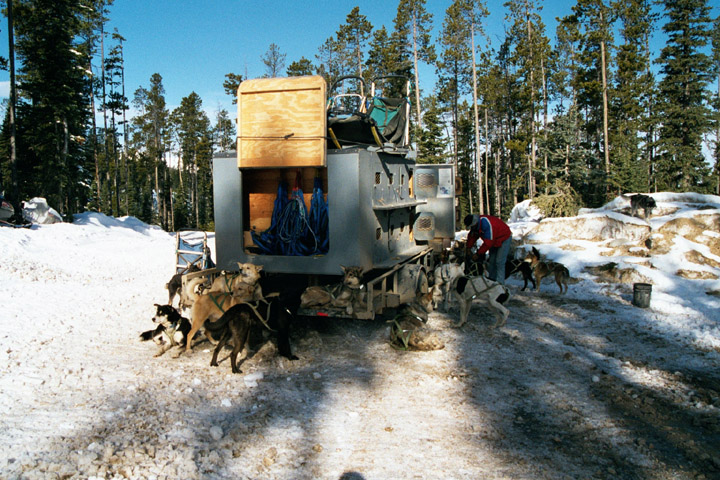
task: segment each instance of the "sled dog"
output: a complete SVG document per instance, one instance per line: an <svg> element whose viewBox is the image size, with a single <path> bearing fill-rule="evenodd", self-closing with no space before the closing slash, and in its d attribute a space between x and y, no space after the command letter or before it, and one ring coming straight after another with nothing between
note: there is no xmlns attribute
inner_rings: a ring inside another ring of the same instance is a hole
<svg viewBox="0 0 720 480"><path fill-rule="evenodd" d="M343 279L341 283L327 286L310 286L305 289L301 296L301 306L304 308L328 306L345 308L347 313L351 314L355 311L361 309L366 308L365 298L365 294L362 283L363 272L361 267L353 266L348 267L342 266L343 274Z"/></svg>
<svg viewBox="0 0 720 480"><path fill-rule="evenodd" d="M279 353L290 360L298 360L296 356L292 355L289 340L290 313L287 308L277 296L269 299L251 303L239 303L229 308L218 320L205 322L205 330L218 340L210 365L218 367L217 356L229 339L232 341L233 349L230 355L232 373L242 373L237 364L238 355L248 343L252 327L258 324L275 333Z"/></svg>
<svg viewBox="0 0 720 480"><path fill-rule="evenodd" d="M569 271L564 265L556 262L546 261L542 261L538 250L534 246L524 259L529 264L535 277L535 290L539 291L542 279L547 276L554 275L555 281L560 289L560 293L566 293L568 289Z"/></svg>
<svg viewBox="0 0 720 480"><path fill-rule="evenodd" d="M646 222L648 218L652 213L652 209L654 209L657 205L654 199L648 195L640 194L635 194L630 197L631 207L631 216L638 216L638 210L643 208L643 217Z"/></svg>
<svg viewBox="0 0 720 480"><path fill-rule="evenodd" d="M182 276L188 273L196 272L200 270L195 264L190 264L181 272L175 274L171 278L166 285L168 292L169 296L168 305L172 305L175 297L179 292L182 299L181 287L182 289Z"/></svg>
<svg viewBox="0 0 720 480"><path fill-rule="evenodd" d="M434 286L433 291L433 305L434 309L439 309L440 303L444 303L444 308L446 312L449 308L450 294L454 281L458 278L464 275L465 266L464 262L460 264L454 263L445 263L437 266L433 273Z"/></svg>
<svg viewBox="0 0 720 480"><path fill-rule="evenodd" d="M463 276L457 279L453 292L460 305L460 320L454 325L459 328L466 323L474 299L480 299L486 301L491 308L497 314L498 319L493 327L504 326L510 311L503 304L509 299L509 290L503 285L482 276L472 277Z"/></svg>
<svg viewBox="0 0 720 480"><path fill-rule="evenodd" d="M250 263L238 263L239 270L235 273L223 272L217 277L213 281L210 287L209 292L221 293L226 292L230 292L237 296L248 297L254 300L258 300L262 298L262 290L258 283L261 276L262 266L255 265Z"/></svg>
<svg viewBox="0 0 720 480"><path fill-rule="evenodd" d="M140 337L142 341L152 340L160 347L155 356L159 357L174 346L180 346L186 342L188 334L191 328L190 321L184 317L171 305L163 305L155 304L156 312L152 320L157 324L156 330L149 330L141 333Z"/></svg>
<svg viewBox="0 0 720 480"><path fill-rule="evenodd" d="M418 294L414 302L403 307L395 318L391 320L390 333L390 341L392 346L397 349L415 351L429 351L442 349L445 345L435 333L424 330L428 315L433 309L433 301L432 292L425 294Z"/></svg>
<svg viewBox="0 0 720 480"><path fill-rule="evenodd" d="M515 273L520 273L524 281L524 285L520 291L525 291L528 285L528 281L532 283L533 288L535 288L536 284L532 274L532 270L528 262L521 259L517 259L508 257L505 267L505 277L506 279Z"/></svg>

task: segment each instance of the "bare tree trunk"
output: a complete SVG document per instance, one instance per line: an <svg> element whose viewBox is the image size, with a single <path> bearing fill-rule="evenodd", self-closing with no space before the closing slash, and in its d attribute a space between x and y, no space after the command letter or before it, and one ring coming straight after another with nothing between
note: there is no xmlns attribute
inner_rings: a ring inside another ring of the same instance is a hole
<svg viewBox="0 0 720 480"><path fill-rule="evenodd" d="M94 113L91 115L93 146L93 155L95 170L96 193L97 197L97 207L99 212L103 211L102 207L101 188L100 172L98 148L97 124L95 114L96 109L95 104L95 90L94 83L91 79L91 111ZM89 69L92 71L92 61Z"/></svg>
<svg viewBox="0 0 720 480"><path fill-rule="evenodd" d="M15 65L14 42L13 0L7 0L7 7L8 29L9 53L10 85L9 120L10 134L10 152L11 178L12 201L15 211L21 215L21 209L17 162L16 139L16 121L15 117L16 111Z"/></svg>
<svg viewBox="0 0 720 480"><path fill-rule="evenodd" d="M569 144L566 144L565 161L564 173L566 180L570 181L569 180L569 164L570 148Z"/></svg>
<svg viewBox="0 0 720 480"><path fill-rule="evenodd" d="M609 178L610 170L609 143L608 134L608 110L607 87L606 57L605 46L605 42L604 39L601 43L601 61L603 102L603 119L604 153L606 180L606 191L608 191L609 185L607 182L607 178ZM601 11L600 15L601 23L603 20L603 14Z"/></svg>
<svg viewBox="0 0 720 480"><path fill-rule="evenodd" d="M193 167L192 179L193 183L192 188L193 188L192 195L192 204L194 208L195 222L195 227L198 228L199 226L199 210L198 187L198 176L197 157L196 153L195 156Z"/></svg>
<svg viewBox="0 0 720 480"><path fill-rule="evenodd" d="M716 169L717 177L716 194L720 196L720 159L717 155L720 155L720 122L717 123L716 133L715 137L716 137ZM718 77L718 91L717 95L719 104L720 104L720 74Z"/></svg>
<svg viewBox="0 0 720 480"><path fill-rule="evenodd" d="M536 185L534 177L534 171L536 164L536 144L535 111L534 67L534 50L532 46L532 25L530 20L528 3L526 1L526 7L528 44L530 48L530 70L531 112L530 119L531 141L531 151L528 160L528 190L529 198L534 198L536 191Z"/></svg>
<svg viewBox="0 0 720 480"><path fill-rule="evenodd" d="M490 200L488 188L489 166L490 145L489 130L488 109L486 106L484 110L485 132L486 139L485 146L485 153L484 157L485 161L485 192L487 203L487 209L490 214ZM498 213L497 208L495 211L496 215ZM495 177L495 181L498 179Z"/></svg>
<svg viewBox="0 0 720 480"><path fill-rule="evenodd" d="M124 51L122 48L122 40L120 40L121 48L121 80L123 104L122 108L123 128L123 139L124 143L123 148L123 164L125 172L125 214L129 216L129 181L130 183L129 174L128 149L128 126L126 117L125 98L125 86L124 63Z"/></svg>
<svg viewBox="0 0 720 480"><path fill-rule="evenodd" d="M174 216L174 203L173 190L171 186L170 188L170 215L171 231L175 231Z"/></svg>
<svg viewBox="0 0 720 480"><path fill-rule="evenodd" d="M477 95L477 83L476 62L474 38L474 25L471 21L470 25L472 58L473 95L473 106L475 133L476 155L476 165L478 177L478 208L480 214L485 214L485 208L483 196L483 173L480 152L480 140L479 136L480 132L479 125L478 100Z"/></svg>
<svg viewBox="0 0 720 480"><path fill-rule="evenodd" d="M417 41L417 23L416 14L413 10L412 16L413 34L413 44L414 66L415 90L415 97L417 120L416 132L422 130L422 124L420 100L419 85Z"/></svg>
<svg viewBox="0 0 720 480"><path fill-rule="evenodd" d="M548 106L547 87L546 70L545 72L544 58L541 57L541 68L543 92L543 137L547 146L548 124ZM544 179L546 187L546 193L548 193L547 188L549 180L549 169L547 152L543 152Z"/></svg>
<svg viewBox="0 0 720 480"><path fill-rule="evenodd" d="M500 152L496 151L494 154L495 159L494 172L494 176L493 181L495 197L494 205L495 207L494 211L495 215L500 215L501 209L501 195L499 190L500 162Z"/></svg>

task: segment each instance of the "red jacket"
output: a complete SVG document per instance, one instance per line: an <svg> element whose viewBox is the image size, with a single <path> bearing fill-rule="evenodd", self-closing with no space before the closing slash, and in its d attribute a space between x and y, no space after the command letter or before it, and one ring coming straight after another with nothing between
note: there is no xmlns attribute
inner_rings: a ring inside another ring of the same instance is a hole
<svg viewBox="0 0 720 480"><path fill-rule="evenodd" d="M499 218L488 215L478 215L479 220L476 225L471 227L467 238L467 247L468 251L476 243L478 239L482 239L482 245L479 246L478 253L483 254L491 248L496 248L501 246L503 242L512 236L510 228Z"/></svg>

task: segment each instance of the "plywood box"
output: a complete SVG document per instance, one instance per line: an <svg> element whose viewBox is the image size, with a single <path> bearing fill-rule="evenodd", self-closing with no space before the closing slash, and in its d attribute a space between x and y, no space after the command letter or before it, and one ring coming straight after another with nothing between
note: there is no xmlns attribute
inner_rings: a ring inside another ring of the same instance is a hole
<svg viewBox="0 0 720 480"><path fill-rule="evenodd" d="M296 167L326 167L326 83L322 76L296 77L246 80L238 87L238 168Z"/></svg>

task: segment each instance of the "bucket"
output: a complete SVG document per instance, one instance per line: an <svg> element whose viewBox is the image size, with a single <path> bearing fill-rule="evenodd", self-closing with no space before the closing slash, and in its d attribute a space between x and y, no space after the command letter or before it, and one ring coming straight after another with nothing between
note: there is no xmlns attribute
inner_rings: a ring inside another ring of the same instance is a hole
<svg viewBox="0 0 720 480"><path fill-rule="evenodd" d="M652 285L645 283L635 283L633 293L633 305L643 308L648 308L650 304L651 293L652 289Z"/></svg>

